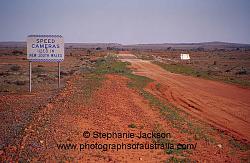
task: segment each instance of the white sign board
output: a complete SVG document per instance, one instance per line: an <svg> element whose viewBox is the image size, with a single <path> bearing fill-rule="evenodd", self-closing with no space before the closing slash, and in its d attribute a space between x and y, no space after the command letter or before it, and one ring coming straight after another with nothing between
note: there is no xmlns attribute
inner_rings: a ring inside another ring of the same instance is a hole
<svg viewBox="0 0 250 163"><path fill-rule="evenodd" d="M189 60L190 58L189 54L182 54L180 55L181 59L182 60Z"/></svg>
<svg viewBox="0 0 250 163"><path fill-rule="evenodd" d="M64 40L62 36L60 35L29 35L27 38L27 58L29 61L36 62L60 62L64 60Z"/></svg>

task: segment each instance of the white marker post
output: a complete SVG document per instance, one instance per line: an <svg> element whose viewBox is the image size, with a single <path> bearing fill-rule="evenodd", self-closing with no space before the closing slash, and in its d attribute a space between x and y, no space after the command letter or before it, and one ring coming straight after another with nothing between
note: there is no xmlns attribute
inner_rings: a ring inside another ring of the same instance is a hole
<svg viewBox="0 0 250 163"><path fill-rule="evenodd" d="M58 62L58 88L60 88L60 64L64 59L64 40L62 36L60 35L29 35L27 38L27 58L29 61L29 80L30 80L29 85L29 89L30 93L32 89L31 87L32 87L31 83L32 83L31 79L32 71L31 62Z"/></svg>

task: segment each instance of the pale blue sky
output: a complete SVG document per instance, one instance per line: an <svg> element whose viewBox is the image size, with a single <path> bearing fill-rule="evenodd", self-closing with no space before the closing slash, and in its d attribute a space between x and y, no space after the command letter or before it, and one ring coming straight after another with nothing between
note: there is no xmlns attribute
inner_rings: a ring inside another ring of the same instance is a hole
<svg viewBox="0 0 250 163"><path fill-rule="evenodd" d="M0 0L0 41L24 41L29 34L60 34L64 36L66 42L113 42L125 44L144 43L177 43L219 41L242 43L250 43L250 0Z"/></svg>

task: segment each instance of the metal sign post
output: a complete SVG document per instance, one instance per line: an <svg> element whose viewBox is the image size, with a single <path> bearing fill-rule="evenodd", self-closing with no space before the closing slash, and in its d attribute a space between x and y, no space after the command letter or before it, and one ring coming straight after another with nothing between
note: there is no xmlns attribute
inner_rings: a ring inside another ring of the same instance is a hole
<svg viewBox="0 0 250 163"><path fill-rule="evenodd" d="M32 89L32 83L31 79L32 71L31 62L57 62L58 64L58 88L60 88L60 64L64 59L64 40L62 36L60 35L29 35L27 38L27 58L29 61L29 90L31 93Z"/></svg>
<svg viewBox="0 0 250 163"><path fill-rule="evenodd" d="M58 62L58 88L60 88L60 62Z"/></svg>
<svg viewBox="0 0 250 163"><path fill-rule="evenodd" d="M32 77L31 78L32 74L32 65L30 60L29 62L29 92L31 92L32 88L32 84L31 86L32 83L32 79L31 81Z"/></svg>

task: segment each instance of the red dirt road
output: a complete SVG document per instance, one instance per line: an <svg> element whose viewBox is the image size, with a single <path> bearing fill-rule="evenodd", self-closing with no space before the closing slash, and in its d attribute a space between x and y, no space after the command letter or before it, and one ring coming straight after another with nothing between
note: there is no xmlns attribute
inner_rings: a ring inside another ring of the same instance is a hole
<svg viewBox="0 0 250 163"><path fill-rule="evenodd" d="M146 61L138 59L131 59L131 54L129 54L129 59L124 59L127 54L119 54L123 61L127 61L131 63L131 68L134 69L135 73L136 74L148 77L154 80L160 84L160 88L156 87L155 83L150 84L147 89L152 93L166 99L179 108L180 108L194 116L217 127L217 128L231 134L239 139L250 141L250 89L245 89L232 85L227 84L220 82L207 80L199 78L177 74L171 73L154 64L149 61Z"/></svg>

